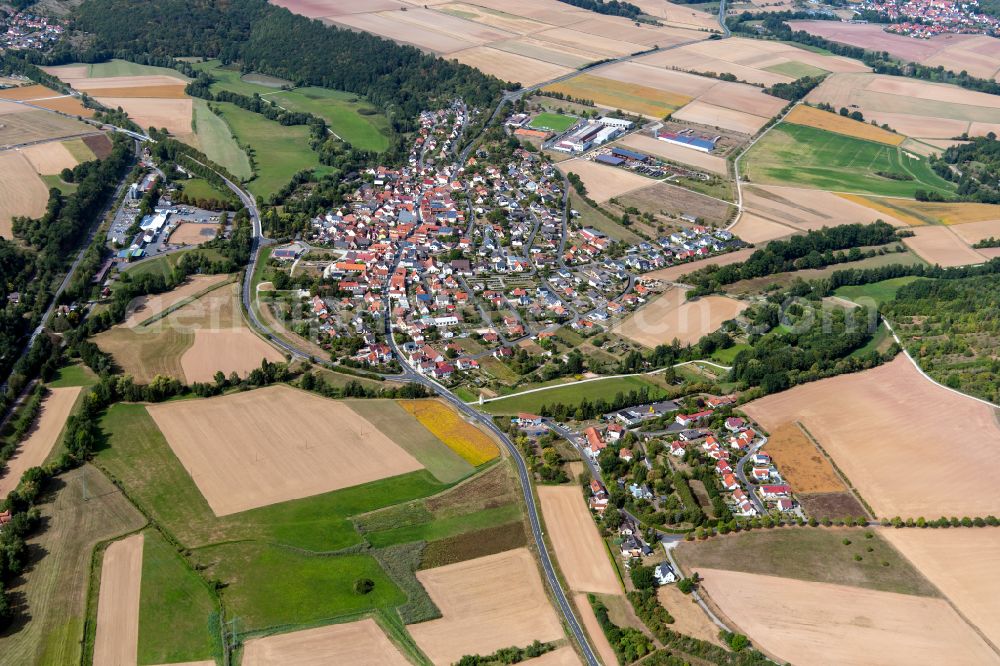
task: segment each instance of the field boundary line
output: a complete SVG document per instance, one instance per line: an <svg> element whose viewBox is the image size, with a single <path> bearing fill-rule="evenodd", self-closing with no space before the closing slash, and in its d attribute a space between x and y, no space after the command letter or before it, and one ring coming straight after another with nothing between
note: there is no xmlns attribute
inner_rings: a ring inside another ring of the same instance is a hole
<svg viewBox="0 0 1000 666"><path fill-rule="evenodd" d="M856 489L851 481L813 435L800 421L796 420L795 424L831 465L838 476L848 490L859 502L865 510L871 520L877 521L878 517L875 513L872 508Z"/></svg>
<svg viewBox="0 0 1000 666"><path fill-rule="evenodd" d="M174 312L198 300L209 293L228 284L233 284L236 280L235 276L210 286L172 305L160 312L140 322L136 326L137 328L146 326L162 319Z"/></svg>

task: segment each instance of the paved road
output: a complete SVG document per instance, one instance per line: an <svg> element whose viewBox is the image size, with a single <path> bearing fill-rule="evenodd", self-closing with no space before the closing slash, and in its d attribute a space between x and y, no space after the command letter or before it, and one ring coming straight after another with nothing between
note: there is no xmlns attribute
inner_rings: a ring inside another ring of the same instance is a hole
<svg viewBox="0 0 1000 666"><path fill-rule="evenodd" d="M734 471L738 479L745 488L747 488L750 499L761 516L767 515L768 512L766 507L755 491L757 484L747 479L745 475L744 468L749 459L761 449L768 441L768 437L762 437L749 448L747 454L739 459Z"/></svg>

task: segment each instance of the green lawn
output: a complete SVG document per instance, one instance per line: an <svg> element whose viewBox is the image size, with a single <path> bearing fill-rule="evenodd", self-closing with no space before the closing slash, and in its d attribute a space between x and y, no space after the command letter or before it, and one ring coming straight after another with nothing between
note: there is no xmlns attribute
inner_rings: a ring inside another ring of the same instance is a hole
<svg viewBox="0 0 1000 666"><path fill-rule="evenodd" d="M845 136L805 126L782 123L774 128L748 152L743 162L749 181L760 183L786 184L791 183L827 190L904 197L913 197L917 189L936 192L947 197L954 193L954 186L935 174L931 169L927 158L911 157L899 148ZM911 177L911 180L898 180L878 175L879 172Z"/></svg>
<svg viewBox="0 0 1000 666"><path fill-rule="evenodd" d="M369 151L382 152L389 147L389 123L382 113L361 113L361 111L374 112L374 108L351 93L315 87L305 87L289 91L276 92L267 97L281 106L292 111L308 112L325 119L333 132L356 148Z"/></svg>
<svg viewBox="0 0 1000 666"><path fill-rule="evenodd" d="M855 358L861 358L873 351L883 352L892 344L893 340L884 324L879 322L876 330L871 339L865 345L848 355Z"/></svg>
<svg viewBox="0 0 1000 666"><path fill-rule="evenodd" d="M205 582L155 530L145 530L144 536L139 619L138 664L172 663L213 659L221 654L217 604Z"/></svg>
<svg viewBox="0 0 1000 666"><path fill-rule="evenodd" d="M751 348L750 345L743 343L739 343L725 349L719 350L712 354L712 359L719 363L726 365L731 365L736 356L742 351Z"/></svg>
<svg viewBox="0 0 1000 666"><path fill-rule="evenodd" d="M793 77L798 78L810 76L818 76L828 74L828 70L808 64L796 61L789 61L762 68L766 71Z"/></svg>
<svg viewBox="0 0 1000 666"><path fill-rule="evenodd" d="M77 363L60 368L55 379L47 384L52 388L82 386L84 387L91 386L97 383L97 376L86 366L81 363Z"/></svg>
<svg viewBox="0 0 1000 666"><path fill-rule="evenodd" d="M578 118L561 114L544 112L537 115L529 124L530 128L548 130L556 132L564 132L574 125L578 120Z"/></svg>
<svg viewBox="0 0 1000 666"><path fill-rule="evenodd" d="M207 157L240 178L248 178L252 175L252 171L249 159L243 150L236 142L229 127L223 119L211 112L205 100L194 99L194 113L193 126L201 148Z"/></svg>
<svg viewBox="0 0 1000 666"><path fill-rule="evenodd" d="M310 133L306 126L283 126L260 115L245 110L230 103L213 103L222 111L222 115L240 144L248 147L253 152L258 176L246 185L254 195L270 196L287 184L296 172L320 168L318 154L309 147Z"/></svg>
<svg viewBox="0 0 1000 666"><path fill-rule="evenodd" d="M437 493L446 487L423 470L341 490L221 517L216 517L188 473L181 465L144 407L136 404L115 404L101 421L102 430L108 435L108 446L97 453L96 463L125 484L131 495L143 509L153 516L187 547L197 547L228 540L256 539L311 551L329 552L357 544L363 541L347 518L354 515Z"/></svg>
<svg viewBox="0 0 1000 666"><path fill-rule="evenodd" d="M193 67L200 71L208 72L215 80L211 88L212 92L224 90L247 96L252 96L256 93L262 95L274 91L274 88L242 80L242 74L238 68L230 68L225 66L218 60L209 60L201 63L194 63Z"/></svg>
<svg viewBox="0 0 1000 666"><path fill-rule="evenodd" d="M196 199L211 199L235 202L235 196L227 189L224 190L216 187L208 181L201 178L192 178L179 182L185 194Z"/></svg>
<svg viewBox="0 0 1000 666"><path fill-rule="evenodd" d="M617 393L626 393L644 388L649 388L650 399L657 399L665 394L663 389L639 377L619 377L581 383L576 383L561 387L484 403L483 409L492 414L515 414L519 412L538 412L543 404L564 403L568 405L577 405L585 399L592 401L600 399L609 400L613 399Z"/></svg>
<svg viewBox="0 0 1000 666"><path fill-rule="evenodd" d="M378 428L426 467L437 480L443 483L453 483L472 474L476 469L442 442L409 413L393 400L350 400L346 403L355 411L373 423L378 424Z"/></svg>
<svg viewBox="0 0 1000 666"><path fill-rule="evenodd" d="M68 183L62 180L60 176L56 174L50 175L41 175L40 177L48 189L56 188L64 195L69 195L75 193L78 187L78 183Z"/></svg>
<svg viewBox="0 0 1000 666"><path fill-rule="evenodd" d="M243 542L224 544L194 551L193 558L206 567L206 575L228 582L221 594L228 616L237 618L237 630L241 633L279 626L311 624L332 620L340 616L378 609L391 609L406 602L407 598L385 573L373 557L361 554L325 555L312 555L261 543ZM373 591L361 595L354 590L355 581L365 577L375 583Z"/></svg>
<svg viewBox="0 0 1000 666"><path fill-rule="evenodd" d="M143 261L126 269L132 277L136 277L146 274L157 274L168 277L185 252L199 252L204 254L208 254L211 259L220 261L223 257L215 249L199 249L193 248L191 249L174 252Z"/></svg>
<svg viewBox="0 0 1000 666"><path fill-rule="evenodd" d="M855 286L844 286L835 290L835 295L852 301L859 302L869 299L879 306L886 302L894 299L896 294L900 288L920 278L913 276L905 276L868 284Z"/></svg>

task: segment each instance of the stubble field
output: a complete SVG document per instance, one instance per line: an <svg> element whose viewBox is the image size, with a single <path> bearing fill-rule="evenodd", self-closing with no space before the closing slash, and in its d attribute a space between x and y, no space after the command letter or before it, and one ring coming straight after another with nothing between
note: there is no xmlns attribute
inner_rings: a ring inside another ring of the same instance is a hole
<svg viewBox="0 0 1000 666"><path fill-rule="evenodd" d="M633 190L650 185L656 182L649 178L623 169L597 163L591 160L580 158L575 158L559 163L559 169L565 173L575 173L580 177L587 191L588 196L599 203Z"/></svg>
<svg viewBox="0 0 1000 666"><path fill-rule="evenodd" d="M342 663L360 666L408 666L409 662L388 639L383 631L373 619L367 618L358 621L251 639L244 646L242 666L279 666L293 663L300 666L321 666L334 663Z"/></svg>
<svg viewBox="0 0 1000 666"><path fill-rule="evenodd" d="M25 440L19 445L16 452L7 462L0 471L0 498L4 498L17 487L24 472L31 467L41 466L52 451L60 435L81 390L79 386L48 389L49 393L42 401L40 414Z"/></svg>
<svg viewBox="0 0 1000 666"><path fill-rule="evenodd" d="M879 517L985 516L995 511L1000 499L1000 490L990 481L998 471L991 452L1000 449L1000 430L989 407L936 386L918 374L910 362L903 355L875 369L814 382L753 401L744 407L747 414L769 429L797 419L821 445ZM975 443L953 436L955 423L962 423L964 431L977 433Z"/></svg>
<svg viewBox="0 0 1000 666"><path fill-rule="evenodd" d="M101 577L93 660L94 664L102 664L128 666L137 663L139 614L143 552L143 534L136 534L110 544L104 552Z"/></svg>
<svg viewBox="0 0 1000 666"><path fill-rule="evenodd" d="M683 345L694 344L704 336L718 329L725 321L735 318L748 304L723 296L704 296L692 301L686 301L686 290L674 288L642 307L614 328L614 332L650 348L663 344L670 344L675 338Z"/></svg>
<svg viewBox="0 0 1000 666"><path fill-rule="evenodd" d="M983 263L987 258L962 240L950 227L942 226L923 226L912 228L913 236L902 239L904 244L930 264L936 264L946 267Z"/></svg>
<svg viewBox="0 0 1000 666"><path fill-rule="evenodd" d="M537 491L548 536L554 545L557 561L572 591L611 594L622 594L622 589L579 487L575 486L538 486Z"/></svg>
<svg viewBox="0 0 1000 666"><path fill-rule="evenodd" d="M293 499L306 497L402 474L424 468L419 462L383 434L371 423L343 404L283 386L274 386L251 392L208 399L149 406L148 411L216 515L222 516ZM329 423L335 423L338 435L335 439L324 434Z"/></svg>

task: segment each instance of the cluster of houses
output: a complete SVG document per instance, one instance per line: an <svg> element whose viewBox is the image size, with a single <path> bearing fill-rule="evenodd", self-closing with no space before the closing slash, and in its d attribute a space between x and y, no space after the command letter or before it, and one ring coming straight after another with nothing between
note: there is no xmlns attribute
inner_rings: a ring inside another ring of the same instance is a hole
<svg viewBox="0 0 1000 666"><path fill-rule="evenodd" d="M888 18L884 31L924 39L929 39L934 36L948 33L996 35L1000 30L1000 18L978 11L979 3L975 0L968 2L957 2L950 0L863 0L861 4L852 8L858 14L865 11L876 12Z"/></svg>
<svg viewBox="0 0 1000 666"><path fill-rule="evenodd" d="M11 13L2 20L2 25L6 26L6 31L0 34L0 47L16 50L45 50L59 41L66 29L66 21L36 15L26 11Z"/></svg>

